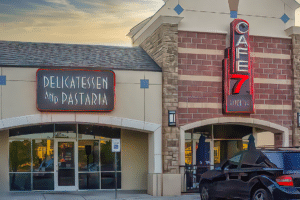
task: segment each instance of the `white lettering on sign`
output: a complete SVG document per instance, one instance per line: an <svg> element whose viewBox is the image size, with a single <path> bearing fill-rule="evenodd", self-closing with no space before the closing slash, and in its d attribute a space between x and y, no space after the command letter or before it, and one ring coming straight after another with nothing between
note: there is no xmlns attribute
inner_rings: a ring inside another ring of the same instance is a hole
<svg viewBox="0 0 300 200"><path fill-rule="evenodd" d="M89 70L64 70L60 71L56 70L49 70L39 69L37 72L37 104L40 111L52 110L65 111L112 111L114 107L114 103L115 99L114 95L115 91L115 76L113 72L108 70L107 71Z"/></svg>
<svg viewBox="0 0 300 200"><path fill-rule="evenodd" d="M247 40L246 40L244 35L241 35L236 45L237 46L241 45L239 44L244 44L247 48L248 46Z"/></svg>
<svg viewBox="0 0 300 200"><path fill-rule="evenodd" d="M75 93L75 94L71 92L68 94L67 94L64 92L62 92L61 95L61 102L64 106L64 104L73 105L108 105L107 97L105 93L103 93L103 95L100 94L102 93L93 93L89 94L89 93ZM53 97L54 99L53 94L48 94L46 91L45 99L49 99L51 101L49 102L54 102ZM58 97L54 97L56 98L56 104L58 101ZM78 95L78 94L79 94L79 98ZM75 103L74 101L75 99Z"/></svg>
<svg viewBox="0 0 300 200"><path fill-rule="evenodd" d="M248 66L248 48L244 48L249 46L246 39L244 35L240 35L238 41L236 44L235 53L236 51L235 66L235 70L238 72L248 72L249 67ZM239 45L243 46L245 47L240 47ZM247 55L245 56L241 57L243 56L241 55Z"/></svg>
<svg viewBox="0 0 300 200"><path fill-rule="evenodd" d="M43 80L44 84L43 83L44 88L63 89L63 88L80 89L103 89L107 90L109 86L108 83L108 77L75 77L71 76L63 77L65 76L60 77L56 76L52 76L46 77L48 76L43 76Z"/></svg>
<svg viewBox="0 0 300 200"><path fill-rule="evenodd" d="M236 50L237 54L236 52L237 56L235 57L238 59L240 59L240 54L248 55L248 49L247 48L243 48L240 47L236 48Z"/></svg>
<svg viewBox="0 0 300 200"><path fill-rule="evenodd" d="M250 101L249 100L245 100L239 99L237 100L230 100L230 106L245 107L249 106L250 105Z"/></svg>
<svg viewBox="0 0 300 200"><path fill-rule="evenodd" d="M236 60L237 71L243 71L247 72L248 70L248 61L238 60L237 62Z"/></svg>

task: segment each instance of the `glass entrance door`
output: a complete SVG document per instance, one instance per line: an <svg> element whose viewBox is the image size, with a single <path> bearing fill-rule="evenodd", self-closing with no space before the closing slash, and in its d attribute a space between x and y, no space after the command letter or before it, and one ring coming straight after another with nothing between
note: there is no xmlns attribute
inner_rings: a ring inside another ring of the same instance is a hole
<svg viewBox="0 0 300 200"><path fill-rule="evenodd" d="M59 191L63 191L78 190L78 164L77 155L75 155L77 151L76 145L76 141L71 139L56 139L55 142L55 146L54 148L56 149L55 154L54 160L55 168L55 190Z"/></svg>

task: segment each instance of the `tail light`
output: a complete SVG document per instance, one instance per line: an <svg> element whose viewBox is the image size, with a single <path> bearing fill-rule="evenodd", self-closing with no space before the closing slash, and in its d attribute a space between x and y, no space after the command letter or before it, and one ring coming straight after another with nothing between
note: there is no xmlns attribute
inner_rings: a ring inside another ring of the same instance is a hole
<svg viewBox="0 0 300 200"><path fill-rule="evenodd" d="M294 186L292 177L290 176L285 175L283 176L277 177L276 180L277 183L282 186Z"/></svg>

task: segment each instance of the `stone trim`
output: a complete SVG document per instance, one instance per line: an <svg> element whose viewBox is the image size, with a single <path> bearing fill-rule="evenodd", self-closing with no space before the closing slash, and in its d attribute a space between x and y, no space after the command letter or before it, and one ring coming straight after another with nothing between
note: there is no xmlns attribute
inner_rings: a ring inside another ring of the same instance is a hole
<svg viewBox="0 0 300 200"><path fill-rule="evenodd" d="M293 104L293 137L292 135L293 141L293 145L295 146L299 146L299 142L300 128L296 125L298 124L297 115L300 111L300 28L298 27L292 27L292 32L290 33L295 35L292 35L292 56L293 76L294 80L293 81L293 93L294 97Z"/></svg>
<svg viewBox="0 0 300 200"><path fill-rule="evenodd" d="M178 53L196 54L200 54L213 55L224 55L224 50L218 50L206 49L202 49L186 48L178 47Z"/></svg>
<svg viewBox="0 0 300 200"><path fill-rule="evenodd" d="M193 81L200 81L217 82L221 82L222 80L222 78L218 76L210 76L192 75L178 75L178 80ZM254 83L260 83L275 84L292 85L292 81L291 80L279 79L270 79L258 78L254 78Z"/></svg>
<svg viewBox="0 0 300 200"><path fill-rule="evenodd" d="M222 104L220 103L195 103L183 102L179 102L179 108L207 108L218 109L222 109ZM255 104L255 109L273 110L292 110L292 106L290 105L280 105L262 104Z"/></svg>
<svg viewBox="0 0 300 200"><path fill-rule="evenodd" d="M283 134L283 138L282 136L283 141L282 145L285 147L289 147L289 129L280 125L270 122L263 120L256 119L252 118L230 117L222 117L220 118L216 118L208 119L191 123L180 127L180 132L181 134L185 132L187 130L194 128L208 125L227 124L243 125L248 126L265 129L274 133L281 134ZM184 138L181 135L181 139ZM182 158L181 161L183 160Z"/></svg>
<svg viewBox="0 0 300 200"><path fill-rule="evenodd" d="M183 18L184 17L168 16L159 16L151 25L144 30L142 29L144 29L146 25L133 36L132 37L132 42L134 46L136 46L140 45L150 36L163 24L174 24L178 25L179 23ZM149 23L148 21L147 23Z"/></svg>
<svg viewBox="0 0 300 200"><path fill-rule="evenodd" d="M224 55L224 50L220 50L204 49L185 48L180 47L178 49L178 53L196 54L216 55ZM251 56L254 57L264 58L281 59L291 59L291 56L286 54L281 54L265 53L251 52Z"/></svg>
<svg viewBox="0 0 300 200"><path fill-rule="evenodd" d="M178 24L167 23L163 23L154 31L152 35L145 39L140 45L162 69L162 93L162 156L163 174L179 174L179 131L178 127L168 127L168 110L178 110ZM177 124L179 121L177 119Z"/></svg>

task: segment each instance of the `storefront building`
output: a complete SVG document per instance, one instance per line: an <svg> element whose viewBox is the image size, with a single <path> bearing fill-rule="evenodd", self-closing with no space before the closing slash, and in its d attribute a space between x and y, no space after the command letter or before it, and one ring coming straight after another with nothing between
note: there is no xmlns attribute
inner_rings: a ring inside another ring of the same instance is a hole
<svg viewBox="0 0 300 200"><path fill-rule="evenodd" d="M162 84L163 97L162 102L162 149L163 171L161 179L157 179L157 184L163 185L152 195L162 195L179 194L187 189L184 167L199 164L213 166L230 157L239 151L247 148L249 135L253 135L257 146L287 146L298 145L298 138L299 132L297 118L299 110L299 48L300 28L295 26L295 10L300 6L296 1L280 0L227 1L195 0L180 1L174 0L165 0L165 5L154 15L132 28L128 35L132 38L133 45L142 47L161 68L163 77ZM205 148L205 160L200 164L196 153L200 144ZM176 112L176 125L168 123L169 115ZM198 145L201 135L205 136L205 141ZM197 183L189 187L197 187Z"/></svg>
<svg viewBox="0 0 300 200"><path fill-rule="evenodd" d="M115 155L112 151L112 139L120 139L121 145L121 152L116 153L117 159L117 188L124 190L139 190L150 191L154 189L148 187L148 179L155 174L161 174L161 89L162 76L160 67L139 47L134 48L85 45L34 43L0 41L1 91L1 114L0 127L1 131L0 160L0 191L68 191L97 189L102 190L115 188L115 168L114 163Z"/></svg>
<svg viewBox="0 0 300 200"><path fill-rule="evenodd" d="M132 38L133 48L79 45L11 42L0 41L1 92L0 149L0 164L0 191L37 191L42 190L53 191L68 190L111 189L115 186L113 161L115 157L111 150L112 139L121 139L121 152L117 154L118 189L127 190L147 190L148 194L156 196L178 195L187 190L187 178L184 173L184 167L201 164L211 167L247 147L249 135L253 135L257 146L297 146L299 142L298 115L300 111L299 96L300 81L299 60L300 28L295 26L295 10L300 6L295 0L259 0L245 1L231 0L227 1L197 0L164 0L165 4L156 14L132 28L127 35ZM200 147L204 149L204 160L200 162L197 152ZM205 137L200 145L201 136ZM189 186L197 188L197 184Z"/></svg>

